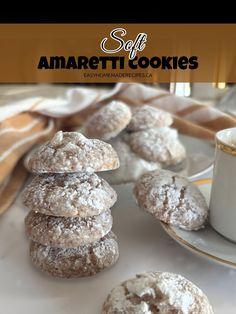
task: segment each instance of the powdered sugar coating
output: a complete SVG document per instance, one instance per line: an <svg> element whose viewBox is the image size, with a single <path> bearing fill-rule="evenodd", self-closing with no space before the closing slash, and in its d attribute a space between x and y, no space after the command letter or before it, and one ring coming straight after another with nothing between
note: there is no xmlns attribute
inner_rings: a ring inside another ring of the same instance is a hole
<svg viewBox="0 0 236 314"><path fill-rule="evenodd" d="M146 273L136 275L136 278L130 279L113 289L107 298L103 306L102 314L121 314L125 313L134 314L203 314L213 314L213 310L206 296L202 291L202 290L181 275L165 272L148 272Z"/></svg>
<svg viewBox="0 0 236 314"><path fill-rule="evenodd" d="M22 194L23 204L30 209L48 215L69 217L74 216L85 217L97 215L113 206L117 199L117 195L115 191L106 181L99 177L94 173L75 173L71 174L46 174L35 176L31 183L27 186Z"/></svg>
<svg viewBox="0 0 236 314"><path fill-rule="evenodd" d="M101 174L103 178L112 184L118 184L130 182L134 182L143 174L147 172L161 168L161 166L158 162L154 162L148 161L142 158L136 154L131 150L129 146L120 136L116 138L109 141L109 142L117 152L120 162L120 167L112 172L105 172Z"/></svg>
<svg viewBox="0 0 236 314"><path fill-rule="evenodd" d="M110 267L116 263L119 257L118 245L114 233L110 232L105 237L94 243L74 248L62 249L64 248L53 248L48 246L44 246L38 243L31 241L30 248L30 254L33 264L42 271L55 277L70 278L82 277L95 275L104 269Z"/></svg>
<svg viewBox="0 0 236 314"><path fill-rule="evenodd" d="M138 131L147 129L152 128L159 128L166 127L170 126L173 122L173 120L171 114L162 110L153 107L148 105L144 105L142 106L137 108L133 111L131 120L127 127L127 130L132 131Z"/></svg>
<svg viewBox="0 0 236 314"><path fill-rule="evenodd" d="M71 248L83 245L94 242L106 235L110 231L112 227L112 222L113 222L110 210L106 210L99 215L85 218L75 217L61 217L49 216L31 211L26 217L25 220L26 234L30 239L43 245L61 248Z"/></svg>
<svg viewBox="0 0 236 314"><path fill-rule="evenodd" d="M209 211L204 197L196 185L193 184L185 178L170 171L164 170L154 171L143 175L136 183L134 187L134 194L138 204L141 207L146 211L150 213L156 218L160 220L183 229L190 230L197 230L203 227L207 220Z"/></svg>
<svg viewBox="0 0 236 314"><path fill-rule="evenodd" d="M29 155L27 159L27 167L31 172L38 173L67 173L84 171L82 172L93 172L104 171L119 168L119 160L117 155L111 145L96 139L89 139L77 132L66 132L58 131L51 140L43 144Z"/></svg>
<svg viewBox="0 0 236 314"><path fill-rule="evenodd" d="M101 107L101 109L94 113L87 121L84 126L84 130L86 135L91 138L98 138L104 140L108 140L115 137L117 135L125 128L130 121L131 117L131 111L129 107L125 104L119 101L113 101L108 104Z"/></svg>
<svg viewBox="0 0 236 314"><path fill-rule="evenodd" d="M175 165L183 161L186 156L186 152L184 146L179 142L177 130L170 128L166 127L164 128L151 128L146 130L130 133L126 138L132 149L135 153L141 156L141 157L150 161L158 162L162 163L166 165Z"/></svg>

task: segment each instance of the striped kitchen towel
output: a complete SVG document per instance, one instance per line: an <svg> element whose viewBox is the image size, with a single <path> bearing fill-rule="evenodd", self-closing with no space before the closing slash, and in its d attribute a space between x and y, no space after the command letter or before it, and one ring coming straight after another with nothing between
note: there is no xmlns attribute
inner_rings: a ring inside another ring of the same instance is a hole
<svg viewBox="0 0 236 314"><path fill-rule="evenodd" d="M24 183L27 176L27 174L22 164L21 157L35 144L47 139L49 137L56 131L54 120L34 113L28 113L24 112L0 122L0 214L4 212L9 207Z"/></svg>
<svg viewBox="0 0 236 314"><path fill-rule="evenodd" d="M144 104L148 104L162 109L171 112L174 118L174 126L182 133L210 140L214 140L215 131L236 125L236 118L211 107L208 107L190 98L178 97L166 91L145 85L135 84L119 83L114 88L110 89L95 88L87 87L35 85L9 86L6 85L0 86L0 214L4 212L14 200L18 192L24 183L27 175L21 161L24 154L28 151L36 144L46 140L58 129L69 130L82 124L89 115L104 104L114 99L121 100L132 106L140 106Z"/></svg>

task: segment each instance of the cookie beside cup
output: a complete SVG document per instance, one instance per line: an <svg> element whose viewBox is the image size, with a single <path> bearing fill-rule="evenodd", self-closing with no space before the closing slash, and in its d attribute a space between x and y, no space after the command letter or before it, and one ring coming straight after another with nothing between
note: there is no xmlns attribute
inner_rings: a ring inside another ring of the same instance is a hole
<svg viewBox="0 0 236 314"><path fill-rule="evenodd" d="M146 211L151 214L157 219L183 229L188 230L197 230L204 227L208 219L209 210L206 201L204 197L196 185L192 184L188 179L168 170L161 170L157 171L153 171L143 175L136 183L133 190L135 198L139 206Z"/></svg>

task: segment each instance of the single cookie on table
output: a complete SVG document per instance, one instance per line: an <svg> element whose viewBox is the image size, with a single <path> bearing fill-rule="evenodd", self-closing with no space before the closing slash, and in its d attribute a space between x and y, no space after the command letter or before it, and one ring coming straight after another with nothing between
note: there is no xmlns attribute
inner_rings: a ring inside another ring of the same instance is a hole
<svg viewBox="0 0 236 314"><path fill-rule="evenodd" d="M136 183L134 187L134 195L139 206L151 214L156 218L162 221L186 230L197 230L201 228L206 224L209 210L206 201L204 197L196 185L192 184L188 179L170 171L164 170L157 171L154 171L143 175Z"/></svg>
<svg viewBox="0 0 236 314"><path fill-rule="evenodd" d="M157 314L155 313L162 314L172 313L181 314L213 314L213 310L206 295L193 283L182 276L177 274L165 272L146 272L148 273L139 274L134 278L125 281L113 289L108 296L102 308L102 314L123 314L127 313L132 314Z"/></svg>
<svg viewBox="0 0 236 314"><path fill-rule="evenodd" d="M184 147L180 142L178 138L178 134L176 130L171 128L166 127L164 128L151 128L146 130L134 132L126 135L125 139L129 144L133 151L144 159L155 162L159 162L166 166L175 165L185 160L186 156L186 151Z"/></svg>
<svg viewBox="0 0 236 314"><path fill-rule="evenodd" d="M80 133L76 132L66 132L58 131L51 140L42 145L27 156L25 164L28 170L34 173L62 173L85 172L95 172L111 170L119 167L119 160L117 155L111 145L96 139L89 139Z"/></svg>
<svg viewBox="0 0 236 314"><path fill-rule="evenodd" d="M43 245L61 248L72 248L91 243L96 241L103 237L111 230L113 221L110 210L106 210L99 215L85 218L77 217L61 217L49 216L31 211L28 214L25 219L26 234L30 239Z"/></svg>
<svg viewBox="0 0 236 314"><path fill-rule="evenodd" d="M130 147L120 136L116 138L109 141L109 142L116 151L118 155L120 162L120 167L112 172L107 172L101 173L102 177L110 183L113 184L120 184L124 183L133 182L137 180L141 175L152 170L161 169L161 163L148 161L142 158L133 152Z"/></svg>
<svg viewBox="0 0 236 314"><path fill-rule="evenodd" d="M131 111L129 107L125 104L119 101L113 101L107 105L104 105L88 119L85 123L83 128L86 135L91 138L98 138L104 140L108 140L118 135L127 125L130 121L131 117Z"/></svg>
<svg viewBox="0 0 236 314"><path fill-rule="evenodd" d="M153 107L148 105L143 105L133 111L131 120L127 127L127 130L130 131L134 132L135 131L139 131L151 128L159 128L166 127L170 126L173 122L173 120L171 114L162 110Z"/></svg>
<svg viewBox="0 0 236 314"><path fill-rule="evenodd" d="M94 173L75 173L71 174L44 174L36 176L34 178L31 182L25 189L22 196L23 204L30 209L47 215L70 217L74 216L87 217L97 215L113 206L117 199L117 195L114 189L104 180Z"/></svg>
<svg viewBox="0 0 236 314"><path fill-rule="evenodd" d="M44 246L36 242L31 241L30 248L30 255L34 266L46 273L56 277L67 278L73 278L90 276L94 275L107 268L110 267L116 263L119 257L117 239L113 232L109 232L106 236L94 243L74 248L55 248L48 246Z"/></svg>

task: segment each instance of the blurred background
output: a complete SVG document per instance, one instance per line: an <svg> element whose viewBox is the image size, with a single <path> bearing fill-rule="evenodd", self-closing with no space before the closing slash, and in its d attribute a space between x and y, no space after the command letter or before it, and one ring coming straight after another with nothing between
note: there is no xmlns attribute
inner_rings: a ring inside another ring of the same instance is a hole
<svg viewBox="0 0 236 314"><path fill-rule="evenodd" d="M194 98L199 100L203 103L207 105L213 105L219 103L222 98L227 94L230 88L234 86L234 84L228 84L224 82L221 82L217 83L171 83L159 84L158 86L171 92L179 96L182 96Z"/></svg>

